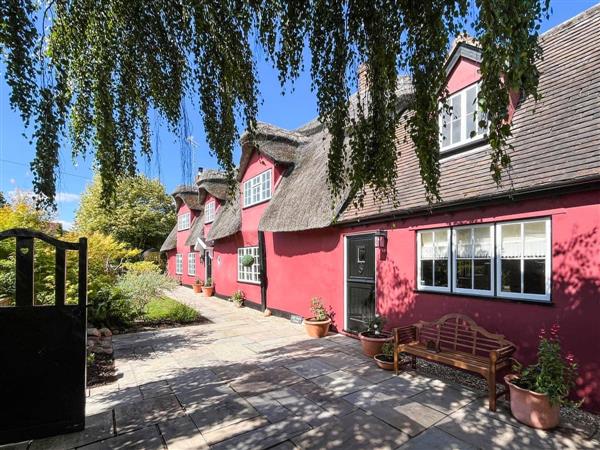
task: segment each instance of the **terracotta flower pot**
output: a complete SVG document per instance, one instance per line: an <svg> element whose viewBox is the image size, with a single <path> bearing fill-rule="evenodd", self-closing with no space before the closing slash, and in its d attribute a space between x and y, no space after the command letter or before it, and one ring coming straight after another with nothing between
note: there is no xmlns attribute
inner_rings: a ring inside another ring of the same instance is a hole
<svg viewBox="0 0 600 450"><path fill-rule="evenodd" d="M519 387L511 382L519 377L514 374L510 374L503 377L508 386L510 391L510 401L511 411L514 417L519 421L531 427L539 429L550 429L556 427L560 421L560 405L551 405L548 396L545 394L538 393Z"/></svg>
<svg viewBox="0 0 600 450"><path fill-rule="evenodd" d="M383 354L376 354L375 356L374 354L374 359L377 365L381 368L385 370L390 370L388 371L394 370L394 368L393 357L390 358Z"/></svg>
<svg viewBox="0 0 600 450"><path fill-rule="evenodd" d="M310 318L303 321L307 334L311 337L316 338L320 338L325 337L328 333L330 327L331 321L329 318L323 321L320 321Z"/></svg>
<svg viewBox="0 0 600 450"><path fill-rule="evenodd" d="M201 293L202 289L202 285L200 284L193 284L193 289L194 293Z"/></svg>
<svg viewBox="0 0 600 450"><path fill-rule="evenodd" d="M376 355L382 353L382 345L393 340L393 338L390 333L382 332L379 336L375 336L374 334L366 332L362 332L358 335L361 342L363 352L366 356L373 357Z"/></svg>
<svg viewBox="0 0 600 450"><path fill-rule="evenodd" d="M204 286L202 288L203 295L206 297L209 297L213 296L214 291L214 287L212 286L208 287Z"/></svg>

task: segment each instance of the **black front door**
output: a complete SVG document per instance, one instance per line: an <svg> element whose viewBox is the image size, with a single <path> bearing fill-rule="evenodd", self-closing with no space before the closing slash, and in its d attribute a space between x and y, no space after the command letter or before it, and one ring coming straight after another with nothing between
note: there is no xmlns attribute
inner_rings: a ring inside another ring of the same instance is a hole
<svg viewBox="0 0 600 450"><path fill-rule="evenodd" d="M365 330L369 322L375 316L375 256L374 239L373 235L348 236L347 241L346 263L347 265L347 291L347 305L346 309L347 319L347 331L359 332Z"/></svg>
<svg viewBox="0 0 600 450"><path fill-rule="evenodd" d="M212 258L208 250L206 250L205 253L206 273L206 279L211 278L212 278Z"/></svg>

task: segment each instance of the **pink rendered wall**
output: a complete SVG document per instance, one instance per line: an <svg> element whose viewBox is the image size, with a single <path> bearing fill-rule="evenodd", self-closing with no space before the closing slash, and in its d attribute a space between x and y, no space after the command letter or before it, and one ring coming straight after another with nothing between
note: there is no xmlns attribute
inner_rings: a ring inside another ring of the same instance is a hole
<svg viewBox="0 0 600 450"><path fill-rule="evenodd" d="M174 278L181 280L182 283L188 285L193 284L196 278L204 279L205 271L203 261L200 257L200 253L197 252L196 256L196 275L188 275L188 253L195 252L193 246L186 246L185 243L190 233L191 227L190 229L179 231L177 233L177 246L175 250L172 250L167 253L167 273ZM192 210L184 203L182 203L177 212L178 216L190 212L191 214L191 224L194 220L198 215L198 211ZM176 265L175 261L177 252L183 254L183 274L176 274Z"/></svg>

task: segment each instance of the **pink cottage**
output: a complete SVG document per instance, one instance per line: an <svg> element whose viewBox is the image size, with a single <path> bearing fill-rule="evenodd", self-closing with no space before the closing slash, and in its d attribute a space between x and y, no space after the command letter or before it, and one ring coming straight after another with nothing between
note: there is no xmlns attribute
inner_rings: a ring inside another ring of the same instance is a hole
<svg viewBox="0 0 600 450"><path fill-rule="evenodd" d="M447 69L452 115L440 117L442 203L427 205L413 148L402 122L398 129L398 205L367 196L363 208L355 209L347 195L332 202L327 188L326 159L330 135L318 120L292 131L261 123L253 141L243 136L236 197L227 198L222 175L213 171L199 173L196 188L177 190L179 222L165 243L169 272L189 285L196 278L213 277L217 296L226 298L239 288L245 292L248 306L270 310L281 316L309 316L310 297L319 296L333 311L336 331L355 335L376 312L388 317L388 327L435 319L452 312L466 314L490 331L501 333L519 346L516 358L527 363L535 357L538 332L556 323L561 326L564 350L573 353L581 369L576 392L588 409L600 410L600 334L597 323L600 313L600 77L600 5L541 35L544 59L539 65L541 101L515 96L509 108L513 129L512 169L503 174L503 185L496 186L489 171L489 148L484 131L475 125L481 51L470 42L457 42L448 58ZM412 94L410 79L398 78L399 108L404 110ZM240 262L247 253L255 258L249 267Z"/></svg>

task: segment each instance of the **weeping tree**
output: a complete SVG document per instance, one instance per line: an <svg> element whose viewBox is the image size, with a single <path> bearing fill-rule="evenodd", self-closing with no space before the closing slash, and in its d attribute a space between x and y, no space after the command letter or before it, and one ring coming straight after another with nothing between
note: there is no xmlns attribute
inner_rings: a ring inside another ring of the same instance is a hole
<svg viewBox="0 0 600 450"><path fill-rule="evenodd" d="M429 202L439 200L439 134L437 118L441 108L446 108L445 63L451 40L469 31L482 49L481 84L478 101L487 121L491 176L500 184L502 171L510 165L509 151L510 125L506 120L509 93L515 91L538 100L539 23L549 14L549 0L246 0L0 0L0 51L4 54L11 105L19 111L34 140L37 154L31 164L35 191L47 206L54 203L60 142L70 141L73 157L93 152L105 197L114 195L117 178L135 173L137 155L151 157L151 112L156 111L176 132L186 99L192 99L200 110L209 146L232 181L235 169L232 152L239 133L238 124L252 131L255 124L258 94L255 48L276 66L282 86L298 77L308 62L320 120L332 134L328 157L329 184L333 197L349 189L360 202L367 188L380 195L393 195L396 172L395 132L400 122L396 89L398 73L410 75L414 88L407 125L420 165L420 173ZM366 67L369 104L350 114L349 103L360 64ZM310 62L302 58L306 45L310 51Z"/></svg>

